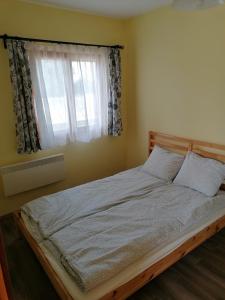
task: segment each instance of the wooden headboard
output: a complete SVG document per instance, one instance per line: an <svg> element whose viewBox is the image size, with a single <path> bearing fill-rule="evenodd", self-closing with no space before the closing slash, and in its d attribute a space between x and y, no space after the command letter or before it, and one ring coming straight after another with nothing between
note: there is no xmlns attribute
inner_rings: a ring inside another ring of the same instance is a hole
<svg viewBox="0 0 225 300"><path fill-rule="evenodd" d="M180 137L153 131L149 131L149 154L150 154L154 146L154 145L158 145L162 147L162 148L166 148L175 152L186 154L188 150L196 153L204 157L212 158L225 163L225 145L223 145L207 142L196 140Z"/></svg>

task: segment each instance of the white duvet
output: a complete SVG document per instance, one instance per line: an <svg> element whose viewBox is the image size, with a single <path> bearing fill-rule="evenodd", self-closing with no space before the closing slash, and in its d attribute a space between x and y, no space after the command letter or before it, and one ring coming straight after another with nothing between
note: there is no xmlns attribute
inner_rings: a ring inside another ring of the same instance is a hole
<svg viewBox="0 0 225 300"><path fill-rule="evenodd" d="M128 201L132 195L132 197L138 197L153 189L155 187L165 184L166 182L141 171L141 167L140 167L119 173L113 176L98 180L85 184L60 192L42 197L30 202L22 207L22 211L29 217L34 227L36 227L36 236L39 235L37 238L40 242L43 238L47 239L50 235L64 227L80 219L124 202Z"/></svg>
<svg viewBox="0 0 225 300"><path fill-rule="evenodd" d="M56 248L63 265L84 291L89 290L112 277L138 259L155 248L162 247L177 236L182 234L189 227L214 210L218 210L225 207L225 194L221 192L215 197L211 198L190 189L161 181L144 173L139 168L111 177L81 186L77 188L36 200L23 207L23 211L33 219L44 238Z"/></svg>

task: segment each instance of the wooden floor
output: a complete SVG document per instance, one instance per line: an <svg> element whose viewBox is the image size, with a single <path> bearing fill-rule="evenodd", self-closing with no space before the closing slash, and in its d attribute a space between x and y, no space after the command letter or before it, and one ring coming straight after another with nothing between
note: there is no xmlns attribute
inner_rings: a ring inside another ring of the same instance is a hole
<svg viewBox="0 0 225 300"><path fill-rule="evenodd" d="M223 230L184 258L172 267L128 299L131 300L194 300L198 299L209 300L225 300L225 230ZM12 289L13 299L18 300L58 300L59 298L50 283L48 279L28 245L17 229L13 219L10 215L0 220L0 225L2 229L6 249Z"/></svg>

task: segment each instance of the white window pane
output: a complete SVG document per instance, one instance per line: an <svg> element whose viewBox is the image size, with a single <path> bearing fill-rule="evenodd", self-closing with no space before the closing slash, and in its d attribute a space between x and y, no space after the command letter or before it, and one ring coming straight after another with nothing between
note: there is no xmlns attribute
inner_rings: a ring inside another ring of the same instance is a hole
<svg viewBox="0 0 225 300"><path fill-rule="evenodd" d="M54 131L60 131L68 129L68 111L66 95L63 74L63 70L61 62L56 60L50 59L49 60L45 59L46 60L42 60L42 65L43 73L48 101L52 124Z"/></svg>
<svg viewBox="0 0 225 300"><path fill-rule="evenodd" d="M54 48L47 46L41 45L40 49L31 47L29 54L33 62L31 68L32 76L35 80L34 89L36 106L35 105L39 123L39 130L42 141L42 145L49 147L65 143L69 141L73 142L77 140L86 142L99 137L103 134L107 134L107 119L108 87L108 63L107 65L108 52L100 49L86 49L81 53L79 47L69 47L63 46L61 53L59 44Z"/></svg>
<svg viewBox="0 0 225 300"><path fill-rule="evenodd" d="M96 86L95 79L95 74L93 74L93 70L95 72L96 65L96 61L80 61L82 62L73 61L72 63L73 75L73 79L75 92L76 104L76 115L78 122L82 122L84 125L87 121L93 123L97 117L96 106L96 100L95 84Z"/></svg>

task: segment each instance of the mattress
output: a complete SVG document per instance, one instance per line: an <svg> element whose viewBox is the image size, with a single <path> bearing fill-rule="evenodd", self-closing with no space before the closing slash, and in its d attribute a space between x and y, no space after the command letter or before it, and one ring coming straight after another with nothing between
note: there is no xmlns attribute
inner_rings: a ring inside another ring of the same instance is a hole
<svg viewBox="0 0 225 300"><path fill-rule="evenodd" d="M225 209L225 193L221 191L214 197L207 197L196 191L161 180L143 172L141 166L118 174L71 189L35 200L23 207L22 212L23 218L32 235L51 259L64 269L68 277L85 292L78 291L86 296L115 278L144 257L153 257L184 236L201 225L204 220L217 214Z"/></svg>
<svg viewBox="0 0 225 300"><path fill-rule="evenodd" d="M98 285L116 275L129 265L143 256L148 252L153 252L159 247L163 248L168 242L172 241L183 234L187 229L200 220L210 212L225 207L225 193L220 193L214 197L207 197L203 194L185 187L174 185L176 184L166 184L151 190L140 193L132 192L124 202L114 205L107 209L85 217L67 225L48 237L48 241L58 250L61 262L65 268L75 279L80 286L82 290L88 291L94 288Z"/></svg>
<svg viewBox="0 0 225 300"><path fill-rule="evenodd" d="M78 300L98 300L109 292L115 289L124 284L139 274L164 257L168 255L175 250L186 241L199 232L217 220L225 215L225 208L211 211L209 215L197 222L186 230L182 235L178 237L173 241L164 246L163 248L159 247L153 252L148 253L140 259L129 266L122 271L114 277L86 293L81 291L81 290L74 280L68 273L62 265L57 253L53 254L54 253L53 249L50 250L51 246L48 245L48 242L44 241L40 242L39 245L48 261L54 270L73 299ZM25 225L28 230L33 237L38 242L36 238L35 230L36 230L34 225L26 215L22 212L22 217Z"/></svg>
<svg viewBox="0 0 225 300"><path fill-rule="evenodd" d="M196 191L158 179L146 173L139 167L112 176L35 200L22 207L22 211L31 219L32 232L38 242L43 242L50 252L58 258L63 266L83 291L88 292L119 273L148 253L153 253L179 238L196 223L212 212L225 208L225 194L220 192L214 197L208 197Z"/></svg>

